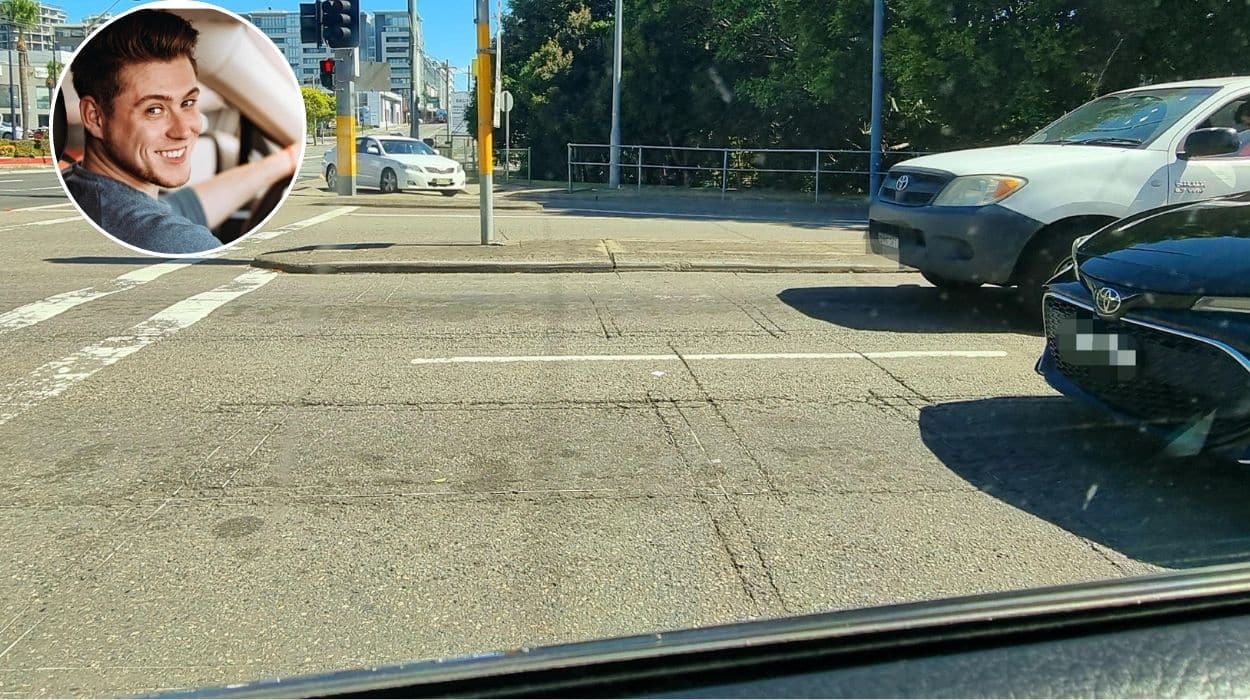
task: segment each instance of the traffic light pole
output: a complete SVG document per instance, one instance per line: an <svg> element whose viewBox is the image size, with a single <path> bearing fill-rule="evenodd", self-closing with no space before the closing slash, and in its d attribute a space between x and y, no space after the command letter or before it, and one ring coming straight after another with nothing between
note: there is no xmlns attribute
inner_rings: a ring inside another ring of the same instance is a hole
<svg viewBox="0 0 1250 700"><path fill-rule="evenodd" d="M353 111L354 73L356 48L334 49L335 63L336 121L337 194L356 196L356 123Z"/></svg>
<svg viewBox="0 0 1250 700"><path fill-rule="evenodd" d="M478 155L480 194L481 244L488 245L493 243L493 103L492 59L490 45L490 27L489 0L477 0L477 61Z"/></svg>

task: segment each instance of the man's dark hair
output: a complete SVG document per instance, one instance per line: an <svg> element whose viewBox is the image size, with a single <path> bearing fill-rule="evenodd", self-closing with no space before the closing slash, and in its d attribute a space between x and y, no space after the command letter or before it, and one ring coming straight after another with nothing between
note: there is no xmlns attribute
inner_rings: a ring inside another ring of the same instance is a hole
<svg viewBox="0 0 1250 700"><path fill-rule="evenodd" d="M120 77L122 69L130 65L147 62L167 62L182 58L187 58L195 69L194 53L199 34L188 21L172 13L159 10L141 10L124 16L108 25L89 37L84 47L72 62L73 85L80 98L91 96L98 102L106 114L111 113L113 101L122 89Z"/></svg>
<svg viewBox="0 0 1250 700"><path fill-rule="evenodd" d="M1234 119L1239 122L1246 116L1250 114L1250 100L1241 103L1235 113Z"/></svg>

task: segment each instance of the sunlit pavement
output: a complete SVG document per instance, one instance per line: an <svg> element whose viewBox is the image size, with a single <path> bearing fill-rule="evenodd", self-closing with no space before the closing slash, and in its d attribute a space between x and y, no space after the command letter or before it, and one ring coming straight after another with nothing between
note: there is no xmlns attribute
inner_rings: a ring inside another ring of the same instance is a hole
<svg viewBox="0 0 1250 700"><path fill-rule="evenodd" d="M128 694L522 646L1138 574L1241 558L1249 522L1241 496L1244 474L1222 464L1161 461L1150 444L1055 395L1032 371L1042 343L1029 320L1009 313L1001 291L946 298L911 274L793 275L658 273L563 275L285 275L248 267L253 255L277 248L371 239L386 219L297 198L266 225L267 236L196 264L164 263L125 251L57 208L6 212L0 230L6 282L0 290L0 450L6 467L0 477L0 696ZM401 224L472 239L474 222L415 218ZM691 223L654 218L627 224L642 237ZM626 224L565 216L585 230ZM515 220L507 225L548 227L558 237L561 222Z"/></svg>

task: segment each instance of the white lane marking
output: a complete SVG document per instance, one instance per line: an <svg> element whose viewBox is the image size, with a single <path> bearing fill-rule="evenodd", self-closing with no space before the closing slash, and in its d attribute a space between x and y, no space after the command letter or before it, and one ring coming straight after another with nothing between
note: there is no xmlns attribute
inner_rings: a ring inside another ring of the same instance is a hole
<svg viewBox="0 0 1250 700"><path fill-rule="evenodd" d="M884 359L935 358L1000 358L1009 355L1003 351L881 351L883 352L799 353L682 354L590 355L509 356L474 356L412 359L412 364L495 364L541 362L617 362L688 361L828 360L858 359L863 360Z"/></svg>
<svg viewBox="0 0 1250 700"><path fill-rule="evenodd" d="M163 262L130 271L99 287L87 288L61 293L0 314L0 334L30 326L54 317L79 305L151 282L171 272L230 253L228 249L197 258L185 258L178 262ZM288 232L306 228L354 211L358 207L340 207L320 215L292 223L272 231L257 233L254 238L269 239ZM69 220L78 220L77 216Z"/></svg>
<svg viewBox="0 0 1250 700"><path fill-rule="evenodd" d="M42 226L79 221L83 220L78 216L69 217L29 222L2 227L0 227L0 232L8 231L29 226Z"/></svg>
<svg viewBox="0 0 1250 700"><path fill-rule="evenodd" d="M47 190L51 190L55 189L58 190L62 189L59 185L57 186L39 187L23 189L4 189L0 190L0 193L16 193Z"/></svg>
<svg viewBox="0 0 1250 700"><path fill-rule="evenodd" d="M104 339L59 360L50 362L33 371L27 378L9 385L0 396L0 426L43 401L56 397L97 372L158 341L167 338L199 321L227 303L261 287L276 277L276 272L265 270L249 270L224 285L177 302L133 327L125 334Z"/></svg>
<svg viewBox="0 0 1250 700"><path fill-rule="evenodd" d="M33 325L51 318L82 304L145 284L173 271L187 267L194 262L185 263L161 263L129 272L118 277L101 287L80 289L55 295L20 307L0 315L0 333L16 330Z"/></svg>
<svg viewBox="0 0 1250 700"><path fill-rule="evenodd" d="M328 221L355 211L360 208L357 206L342 206L311 218L292 223L271 231L263 231L249 236L244 242L256 240L268 240L288 232L296 231Z"/></svg>
<svg viewBox="0 0 1250 700"><path fill-rule="evenodd" d="M67 208L74 206L72 203L66 202L66 203L43 205L6 210L12 212L34 211Z"/></svg>
<svg viewBox="0 0 1250 700"><path fill-rule="evenodd" d="M24 182L24 180L18 179L11 179L9 180L0 180L0 183L6 183Z"/></svg>

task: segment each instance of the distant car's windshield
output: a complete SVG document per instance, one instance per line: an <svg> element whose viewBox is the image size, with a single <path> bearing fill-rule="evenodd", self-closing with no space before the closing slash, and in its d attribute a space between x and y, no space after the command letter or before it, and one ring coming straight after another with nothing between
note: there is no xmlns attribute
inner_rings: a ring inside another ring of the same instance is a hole
<svg viewBox="0 0 1250 700"><path fill-rule="evenodd" d="M408 140L381 140L380 142L385 153L393 155L435 155L434 150L423 142Z"/></svg>
<svg viewBox="0 0 1250 700"><path fill-rule="evenodd" d="M1187 87L1181 88L1139 91L1106 96L1088 103L1053 123L1024 141L1024 143L1076 143L1080 144L1129 147L1148 144L1217 91L1215 87Z"/></svg>

